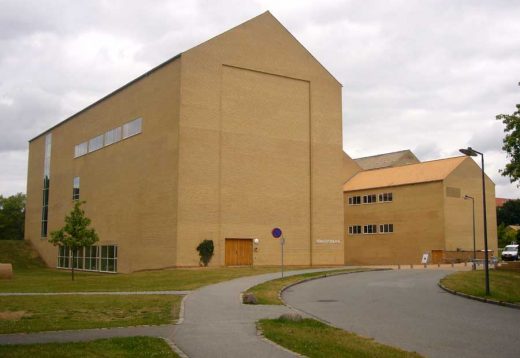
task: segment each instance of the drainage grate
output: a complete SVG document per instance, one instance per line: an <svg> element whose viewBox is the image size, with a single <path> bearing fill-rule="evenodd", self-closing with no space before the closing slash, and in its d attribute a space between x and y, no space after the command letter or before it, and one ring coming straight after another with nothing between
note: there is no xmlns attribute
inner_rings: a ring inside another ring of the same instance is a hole
<svg viewBox="0 0 520 358"><path fill-rule="evenodd" d="M338 302L337 300L329 299L323 299L321 300L316 301L319 302L326 302L324 303L333 302Z"/></svg>

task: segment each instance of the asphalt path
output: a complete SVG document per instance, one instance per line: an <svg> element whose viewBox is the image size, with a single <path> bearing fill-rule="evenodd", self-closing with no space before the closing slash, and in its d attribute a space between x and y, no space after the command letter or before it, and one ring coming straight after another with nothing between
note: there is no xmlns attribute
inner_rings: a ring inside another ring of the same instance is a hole
<svg viewBox="0 0 520 358"><path fill-rule="evenodd" d="M328 322L337 327L374 339L379 342L417 352L428 357L520 357L520 310L471 300L448 293L437 286L438 280L453 271L433 270L394 270L361 273L329 277L304 283L290 288L284 292L283 299L291 306Z"/></svg>

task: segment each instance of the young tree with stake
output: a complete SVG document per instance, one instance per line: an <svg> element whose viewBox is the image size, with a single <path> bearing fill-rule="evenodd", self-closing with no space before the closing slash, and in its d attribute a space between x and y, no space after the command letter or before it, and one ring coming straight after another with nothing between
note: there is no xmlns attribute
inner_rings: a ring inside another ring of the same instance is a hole
<svg viewBox="0 0 520 358"><path fill-rule="evenodd" d="M77 249L90 246L97 242L99 238L97 234L93 228L88 228L91 222L91 220L85 216L85 212L79 207L86 202L75 202L73 210L65 218L65 226L58 230L50 233L51 237L48 241L55 246L63 246L72 250L72 263L71 268L72 280L74 280L74 262Z"/></svg>

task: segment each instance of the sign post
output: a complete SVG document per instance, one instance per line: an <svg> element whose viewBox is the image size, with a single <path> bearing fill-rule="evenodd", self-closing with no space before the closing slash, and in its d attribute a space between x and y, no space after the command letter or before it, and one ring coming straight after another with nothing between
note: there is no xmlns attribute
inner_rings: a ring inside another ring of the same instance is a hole
<svg viewBox="0 0 520 358"><path fill-rule="evenodd" d="M272 236L275 238L279 238L281 237L280 243L281 245L281 276L283 279L284 275L284 249L285 239L282 234L282 230L279 228L275 227L272 231Z"/></svg>

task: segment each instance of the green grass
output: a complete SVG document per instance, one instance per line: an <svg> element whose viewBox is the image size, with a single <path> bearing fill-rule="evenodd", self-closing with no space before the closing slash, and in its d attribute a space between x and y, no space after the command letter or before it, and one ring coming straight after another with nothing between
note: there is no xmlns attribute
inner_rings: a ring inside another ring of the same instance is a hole
<svg viewBox="0 0 520 358"><path fill-rule="evenodd" d="M0 240L0 263L11 263L13 266L13 270L21 270L42 268L46 266L35 250L31 247L29 243L24 240Z"/></svg>
<svg viewBox="0 0 520 358"><path fill-rule="evenodd" d="M8 296L0 297L0 333L32 332L54 330L118 327L140 325L147 325L168 324L178 317L182 296L164 295L90 295L86 296L72 295L68 296Z"/></svg>
<svg viewBox="0 0 520 358"><path fill-rule="evenodd" d="M378 343L371 339L361 337L355 334L336 328L326 325L318 321L311 319L305 319L299 322L296 322L283 319L265 319L258 322L262 330L265 337L290 350L304 355L311 358L316 357L322 357L326 358L337 357L421 357L416 353L408 352Z"/></svg>
<svg viewBox="0 0 520 358"><path fill-rule="evenodd" d="M0 345L0 356L4 358L15 358L38 357L44 358L67 357L77 358L78 357L178 357L163 339L151 337L126 337L124 338L118 338L104 339L87 342L61 343L38 344L24 345Z"/></svg>
<svg viewBox="0 0 520 358"><path fill-rule="evenodd" d="M254 268L248 267L235 267L233 268L209 268L173 269L139 272L128 274L108 274L85 272L75 272L75 281L71 281L71 275L69 271L43 268L17 271L15 269L13 280L0 280L0 292L84 292L89 291L93 292L110 291L147 291L170 290L192 290L207 285L245 276L256 275L279 271L279 268L271 267Z"/></svg>
<svg viewBox="0 0 520 358"><path fill-rule="evenodd" d="M457 272L446 277L441 280L441 284L450 289L467 294L480 297L488 297L496 300L514 303L520 303L520 272L490 270L490 286L491 296L485 296L485 275L484 271L479 270L477 271Z"/></svg>
<svg viewBox="0 0 520 358"><path fill-rule="evenodd" d="M356 272L367 271L363 269L343 269L339 270L335 270L326 272L315 272L291 276L268 281L250 288L244 293L252 293L256 298L258 304L275 305L281 305L285 304L279 299L279 293L284 287L304 280L309 278L324 277L343 272Z"/></svg>

